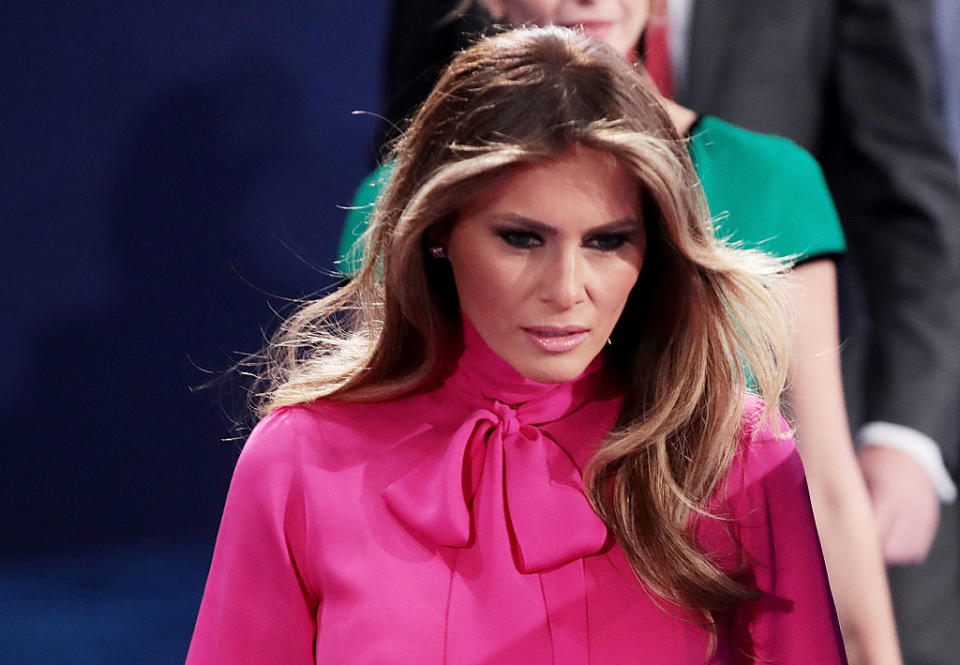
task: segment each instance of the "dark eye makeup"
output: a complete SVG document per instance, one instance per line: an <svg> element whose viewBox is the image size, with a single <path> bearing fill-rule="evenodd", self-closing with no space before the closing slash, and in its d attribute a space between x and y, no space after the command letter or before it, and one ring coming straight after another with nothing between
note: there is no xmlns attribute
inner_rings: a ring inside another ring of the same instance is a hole
<svg viewBox="0 0 960 665"><path fill-rule="evenodd" d="M603 233L592 236L585 241L586 246L603 251L614 251L620 248L629 241L631 237L631 233L627 232L618 232L614 233Z"/></svg>
<svg viewBox="0 0 960 665"><path fill-rule="evenodd" d="M535 232L516 229L501 229L496 232L506 243L515 248L522 249L529 249L543 244L543 239L541 235Z"/></svg>
<svg viewBox="0 0 960 665"><path fill-rule="evenodd" d="M530 249L541 246L544 242L543 237L540 233L534 231L511 228L495 229L496 234L506 243L512 247L519 249ZM582 246L602 251L616 251L629 241L632 235L631 231L623 231L619 232L606 232L594 234L585 239Z"/></svg>

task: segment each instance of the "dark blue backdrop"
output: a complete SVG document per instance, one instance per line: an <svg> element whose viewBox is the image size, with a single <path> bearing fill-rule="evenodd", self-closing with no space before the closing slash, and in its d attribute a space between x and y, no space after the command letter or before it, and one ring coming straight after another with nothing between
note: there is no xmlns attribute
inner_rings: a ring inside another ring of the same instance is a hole
<svg viewBox="0 0 960 665"><path fill-rule="evenodd" d="M229 442L231 418L243 415L243 393L236 380L199 392L190 390L225 370L240 352L257 350L274 321L270 306L327 286L343 205L375 156L376 121L349 112L379 109L379 65L386 2L174 0L167 2L6 2L0 27L0 198L2 291L0 341L6 360L0 376L0 508L0 663L168 663L183 659L237 445Z"/></svg>

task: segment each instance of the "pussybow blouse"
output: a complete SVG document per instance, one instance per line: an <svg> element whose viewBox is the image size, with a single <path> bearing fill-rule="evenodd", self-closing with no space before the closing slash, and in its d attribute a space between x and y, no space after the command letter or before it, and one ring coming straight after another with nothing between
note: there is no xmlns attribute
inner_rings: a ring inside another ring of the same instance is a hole
<svg viewBox="0 0 960 665"><path fill-rule="evenodd" d="M720 620L717 648L708 662L708 636L690 613L652 594L636 580L625 558L583 496L582 469L614 423L621 404L597 359L576 381L542 385L524 378L490 350L466 323L465 350L452 376L436 390L389 402L362 404L323 401L275 410L256 427L244 447L234 473L187 662L191 665L435 664L462 665L485 663L535 665L734 663L831 664L845 662L799 456L792 441L757 425L762 406L747 398L738 454L727 475L724 507L730 522L703 524L698 533L699 543L719 561L733 560L732 534L746 554L748 576L763 597Z"/></svg>

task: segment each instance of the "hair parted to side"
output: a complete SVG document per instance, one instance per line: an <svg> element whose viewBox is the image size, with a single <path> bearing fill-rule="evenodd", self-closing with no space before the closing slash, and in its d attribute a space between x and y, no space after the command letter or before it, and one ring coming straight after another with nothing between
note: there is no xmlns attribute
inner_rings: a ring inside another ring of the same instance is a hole
<svg viewBox="0 0 960 665"><path fill-rule="evenodd" d="M268 350L261 416L278 407L318 399L361 401L387 400L429 389L447 376L461 350L462 333L453 276L446 263L428 258L429 239L451 224L464 203L494 179L518 166L560 155L576 144L614 155L638 180L648 241L644 268L613 334L608 365L619 371L626 398L617 426L585 470L588 498L620 543L638 577L659 595L699 612L709 627L713 616L757 594L715 564L695 545L691 530L735 454L747 383L744 367L748 366L772 418L786 378L789 341L785 311L778 281L783 265L759 253L734 248L716 239L703 195L683 141L639 74L605 45L563 27L518 29L484 40L463 52L451 64L394 149L395 166L365 234L362 268L346 286L298 311L279 331Z"/></svg>

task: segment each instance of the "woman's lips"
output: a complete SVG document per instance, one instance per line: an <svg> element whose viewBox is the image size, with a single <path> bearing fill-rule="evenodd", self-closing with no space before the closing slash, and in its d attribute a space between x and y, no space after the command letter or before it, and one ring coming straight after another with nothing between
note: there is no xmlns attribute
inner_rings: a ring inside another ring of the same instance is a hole
<svg viewBox="0 0 960 665"><path fill-rule="evenodd" d="M580 345L587 337L590 329L578 326L560 327L524 327L524 331L536 346L550 353L561 353L569 351Z"/></svg>

